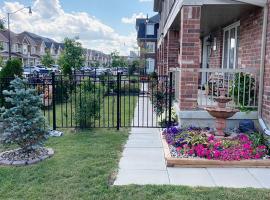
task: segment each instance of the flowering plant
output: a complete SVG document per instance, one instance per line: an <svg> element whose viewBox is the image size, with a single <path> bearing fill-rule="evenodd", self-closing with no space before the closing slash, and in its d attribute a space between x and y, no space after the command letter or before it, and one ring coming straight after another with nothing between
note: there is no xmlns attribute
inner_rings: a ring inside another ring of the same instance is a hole
<svg viewBox="0 0 270 200"><path fill-rule="evenodd" d="M173 146L176 150L178 155L181 157L196 157L210 159L215 160L230 161L234 160L238 161L240 160L255 159L261 159L265 157L268 153L268 149L263 143L259 144L252 141L251 137L245 134L239 134L238 136L231 138L217 138L213 135L207 135L200 129L192 127L185 129L181 129L177 127L173 127L166 129L163 133L164 136L169 145Z"/></svg>

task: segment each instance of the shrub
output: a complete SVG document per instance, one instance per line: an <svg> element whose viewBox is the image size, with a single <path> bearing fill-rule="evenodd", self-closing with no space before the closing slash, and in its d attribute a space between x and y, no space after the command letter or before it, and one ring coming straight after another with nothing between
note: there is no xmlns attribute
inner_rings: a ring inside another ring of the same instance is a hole
<svg viewBox="0 0 270 200"><path fill-rule="evenodd" d="M122 95L130 95L128 94L133 95L138 95L140 91L139 85L137 84L126 84L121 86L120 91ZM114 91L117 92L117 90Z"/></svg>
<svg viewBox="0 0 270 200"><path fill-rule="evenodd" d="M56 96L55 94L55 99L56 103L62 103L66 102L69 98L70 94L72 91L71 81L68 78L64 77L63 76L62 80L60 80L56 81L55 88L56 93L55 91Z"/></svg>
<svg viewBox="0 0 270 200"><path fill-rule="evenodd" d="M100 87L94 85L90 80L87 81L81 84L81 86L78 86L78 90L80 90L80 94L76 96L77 101L76 106L76 110L74 114L75 120L77 125L81 128L87 127L91 127L95 121L98 117L99 112L100 108L99 100L100 96L99 95L99 91ZM74 94L72 98L75 98Z"/></svg>
<svg viewBox="0 0 270 200"><path fill-rule="evenodd" d="M171 124L169 124L169 112L168 110L166 115L166 111L164 112L159 116L158 117L158 122L161 127L168 127L168 125L174 126L178 125L178 117L175 109L173 108L172 107L171 116Z"/></svg>
<svg viewBox="0 0 270 200"><path fill-rule="evenodd" d="M23 72L22 64L21 60L17 59L10 59L12 60L8 60L6 64L1 71L0 76L0 78L15 78L15 76L17 76L21 77Z"/></svg>
<svg viewBox="0 0 270 200"><path fill-rule="evenodd" d="M254 77L252 77L243 73L237 73L235 76L234 85L235 83L234 89L232 89L230 90L230 94L234 99L234 100L237 104L239 100L239 104L241 111L244 111L248 109L246 108L248 105L252 105L256 99L254 98L256 88L255 81ZM239 99L238 97L239 94Z"/></svg>
<svg viewBox="0 0 270 200"><path fill-rule="evenodd" d="M15 144L19 145L24 152L32 151L43 144L47 137L48 132L44 117L41 112L42 101L42 97L38 95L36 89L27 89L27 81L19 78L14 79L16 80L11 81L11 90L3 92L6 97L6 101L11 104L11 108L5 109L1 116L2 116L4 127L4 132L0 141L4 144Z"/></svg>

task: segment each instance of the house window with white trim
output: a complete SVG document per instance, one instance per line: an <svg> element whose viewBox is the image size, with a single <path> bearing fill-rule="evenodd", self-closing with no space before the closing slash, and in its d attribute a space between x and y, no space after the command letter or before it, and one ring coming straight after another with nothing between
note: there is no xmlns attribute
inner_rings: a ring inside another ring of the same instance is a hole
<svg viewBox="0 0 270 200"><path fill-rule="evenodd" d="M146 27L146 35L154 35L154 29L155 25L153 24L147 24Z"/></svg>
<svg viewBox="0 0 270 200"><path fill-rule="evenodd" d="M155 53L155 42L147 42L146 45L147 53Z"/></svg>
<svg viewBox="0 0 270 200"><path fill-rule="evenodd" d="M155 68L155 59L151 58L147 58L146 61L146 73L149 74L154 72Z"/></svg>
<svg viewBox="0 0 270 200"><path fill-rule="evenodd" d="M237 22L225 28L224 29L223 48L223 62L222 60L223 65L223 69L235 69L237 68L238 60L239 41L240 31L240 22Z"/></svg>

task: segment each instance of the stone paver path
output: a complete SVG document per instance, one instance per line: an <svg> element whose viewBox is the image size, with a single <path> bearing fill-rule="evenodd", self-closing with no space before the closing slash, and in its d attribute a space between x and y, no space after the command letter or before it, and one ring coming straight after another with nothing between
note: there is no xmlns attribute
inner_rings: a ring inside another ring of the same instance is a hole
<svg viewBox="0 0 270 200"><path fill-rule="evenodd" d="M270 169L231 168L170 168L166 167L159 129L149 128L132 128L131 133L124 149L122 157L119 164L119 171L114 185L125 185L134 184L143 185L147 184L158 185L177 185L194 186L217 187L246 188L246 187L259 188L270 188ZM147 106L144 106L144 110L141 105L139 109L137 106L134 118L134 122L138 122L138 115L147 112L151 112L147 109ZM145 104L151 106L150 101L146 101L144 97ZM141 97L138 101L142 101Z"/></svg>

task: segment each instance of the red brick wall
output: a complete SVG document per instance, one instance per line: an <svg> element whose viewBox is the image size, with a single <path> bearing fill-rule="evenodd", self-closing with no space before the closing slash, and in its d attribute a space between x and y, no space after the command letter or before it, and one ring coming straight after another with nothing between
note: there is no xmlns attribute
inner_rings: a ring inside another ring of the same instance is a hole
<svg viewBox="0 0 270 200"><path fill-rule="evenodd" d="M184 6L181 10L180 38L180 53L179 57L181 73L180 71L180 89L179 106L181 110L185 110L196 109L197 107L198 83L198 72L195 71L200 68L201 50L200 30L201 8L200 6Z"/></svg>
<svg viewBox="0 0 270 200"><path fill-rule="evenodd" d="M268 127L270 127L270 11L268 14L268 25L267 30L266 49L266 54L265 63L264 82L264 91L263 98L262 113L264 121L268 124ZM270 8L269 2L270 2L269 0L268 1L268 6L270 10Z"/></svg>
<svg viewBox="0 0 270 200"><path fill-rule="evenodd" d="M168 42L167 55L168 55L167 58L168 68L174 68L179 67L178 61L179 45L179 31L169 30L168 33L168 39L167 44Z"/></svg>
<svg viewBox="0 0 270 200"><path fill-rule="evenodd" d="M256 67L258 70L260 67L261 43L262 34L263 14L263 8L259 8L248 14L240 20L240 43L239 52L238 67L241 68L248 68L252 67L252 68Z"/></svg>
<svg viewBox="0 0 270 200"><path fill-rule="evenodd" d="M164 39L163 48L163 74L161 75L167 75L168 71L168 45L167 41L168 41L167 35Z"/></svg>
<svg viewBox="0 0 270 200"><path fill-rule="evenodd" d="M252 68L256 67L258 70L260 66L260 61L261 39L262 32L263 14L263 8L258 8L247 14L242 18L240 20L240 37L238 61L238 68ZM220 68L222 65L223 41L223 31L222 29L212 33L213 37L217 37L217 50L215 51L212 50L209 60L209 67L212 68L216 68L216 67Z"/></svg>
<svg viewBox="0 0 270 200"><path fill-rule="evenodd" d="M212 34L213 38L216 38L217 43L216 44L216 50L211 50L211 53L209 59L209 68L221 68L222 64L222 60L223 44L223 29L216 31L213 33Z"/></svg>

